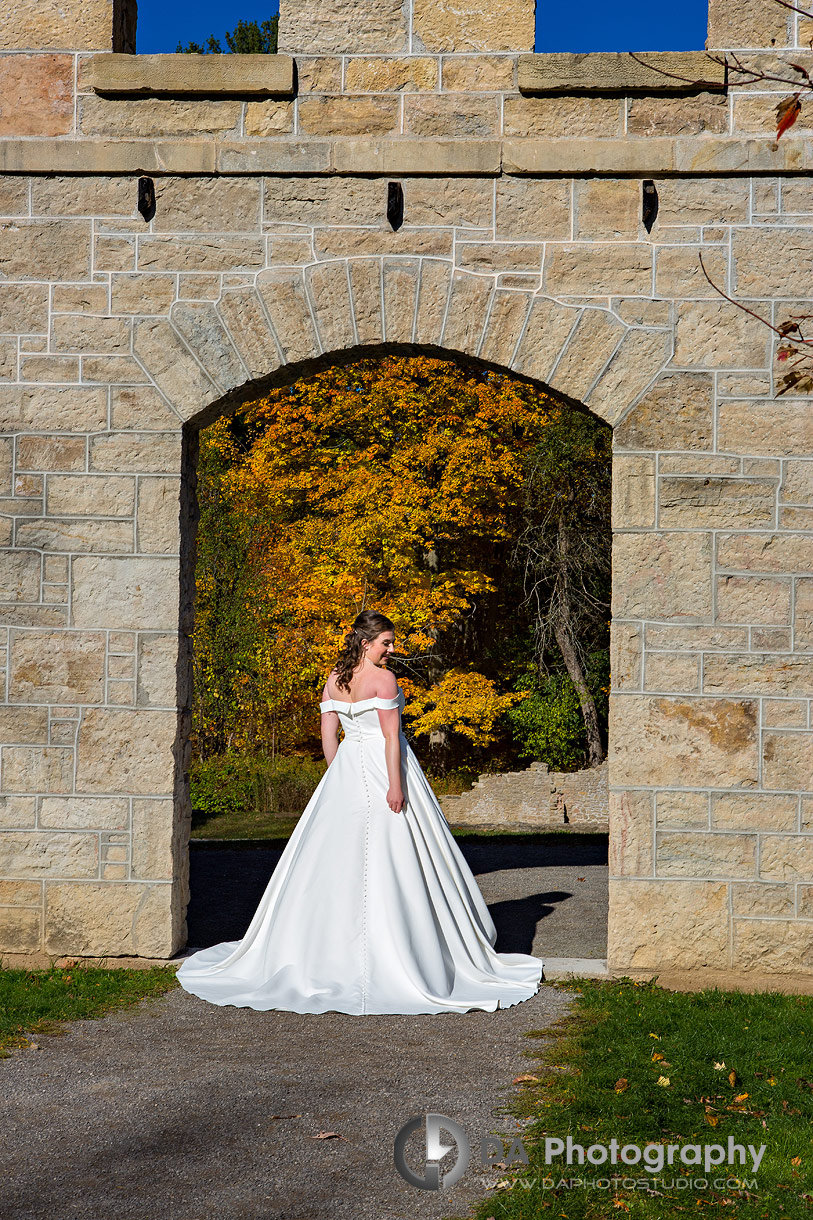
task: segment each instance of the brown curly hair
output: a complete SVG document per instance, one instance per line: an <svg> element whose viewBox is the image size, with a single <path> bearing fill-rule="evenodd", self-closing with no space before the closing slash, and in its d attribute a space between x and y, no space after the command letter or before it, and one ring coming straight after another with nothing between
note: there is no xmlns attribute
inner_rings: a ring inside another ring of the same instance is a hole
<svg viewBox="0 0 813 1220"><path fill-rule="evenodd" d="M394 624L390 619L381 613L371 610L365 610L356 617L350 630L345 637L335 668L337 686L349 691L353 674L363 657L363 641L372 641L385 631L394 631Z"/></svg>

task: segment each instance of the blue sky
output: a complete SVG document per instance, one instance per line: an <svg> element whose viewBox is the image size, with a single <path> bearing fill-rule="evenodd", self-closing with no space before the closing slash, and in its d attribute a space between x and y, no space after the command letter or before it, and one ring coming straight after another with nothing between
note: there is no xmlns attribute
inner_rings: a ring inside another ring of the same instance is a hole
<svg viewBox="0 0 813 1220"><path fill-rule="evenodd" d="M706 34L707 0L680 0L676 3L647 5L640 0L537 0L537 51L639 50L687 50L703 48ZM240 18L262 20L278 9L274 0L233 0L228 8L232 15L224 20L224 5L210 0L139 0L137 50L142 53L174 52L179 40L204 42L210 33L223 40L224 30L233 28Z"/></svg>

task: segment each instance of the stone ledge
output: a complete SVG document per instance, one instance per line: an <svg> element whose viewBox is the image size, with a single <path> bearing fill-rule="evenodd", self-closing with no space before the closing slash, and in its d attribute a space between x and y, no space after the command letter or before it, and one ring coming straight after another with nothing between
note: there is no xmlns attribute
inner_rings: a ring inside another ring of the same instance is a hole
<svg viewBox="0 0 813 1220"><path fill-rule="evenodd" d="M98 55L89 60L88 71L91 86L98 94L140 96L294 96L294 59L287 55L229 54L215 55L178 54L145 55L113 54Z"/></svg>
<svg viewBox="0 0 813 1220"><path fill-rule="evenodd" d="M647 177L785 175L808 175L813 168L813 142L800 138L785 138L779 143L768 138L678 137L585 139L559 138L486 139L401 137L380 140L351 138L295 137L222 141L193 139L159 140L51 139L33 138L0 139L0 174L23 174L280 175L331 175L495 177L501 174L549 177Z"/></svg>
<svg viewBox="0 0 813 1220"><path fill-rule="evenodd" d="M605 95L683 95L701 92L724 92L726 88L726 68L701 51L683 52L636 52L637 59L627 52L553 53L520 56L518 63L518 87L521 93L539 95L569 95L582 94Z"/></svg>

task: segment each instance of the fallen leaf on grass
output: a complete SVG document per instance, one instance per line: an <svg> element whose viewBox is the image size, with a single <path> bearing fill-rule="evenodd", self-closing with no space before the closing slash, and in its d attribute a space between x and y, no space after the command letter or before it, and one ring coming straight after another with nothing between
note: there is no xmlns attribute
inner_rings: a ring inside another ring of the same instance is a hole
<svg viewBox="0 0 813 1220"><path fill-rule="evenodd" d="M656 1082L658 1086L663 1087L669 1087L671 1082L669 1077L664 1076L660 1076Z"/></svg>
<svg viewBox="0 0 813 1220"><path fill-rule="evenodd" d="M625 1078L620 1078L616 1083L614 1087L616 1093L620 1093L626 1090L629 1086L629 1081Z"/></svg>
<svg viewBox="0 0 813 1220"><path fill-rule="evenodd" d="M527 1082L538 1082L538 1077L533 1075L527 1074L523 1074L513 1079L514 1084L518 1083Z"/></svg>

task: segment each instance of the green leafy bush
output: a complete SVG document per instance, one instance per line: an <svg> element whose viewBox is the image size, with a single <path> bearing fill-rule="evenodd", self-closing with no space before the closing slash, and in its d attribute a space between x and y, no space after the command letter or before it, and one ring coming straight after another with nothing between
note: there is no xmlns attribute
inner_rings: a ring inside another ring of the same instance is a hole
<svg viewBox="0 0 813 1220"><path fill-rule="evenodd" d="M526 761L544 761L551 770L572 771L587 766L587 739L577 691L567 673L554 673L542 680L535 669L520 676L513 689L529 691L529 696L506 712L519 759ZM595 702L601 728L606 742L609 677L609 655L606 649L589 654L586 679Z"/></svg>
<svg viewBox="0 0 813 1220"><path fill-rule="evenodd" d="M325 771L325 763L298 757L245 756L235 752L193 762L190 778L192 808L197 812L210 815L250 811L272 816L297 815L303 811Z"/></svg>

